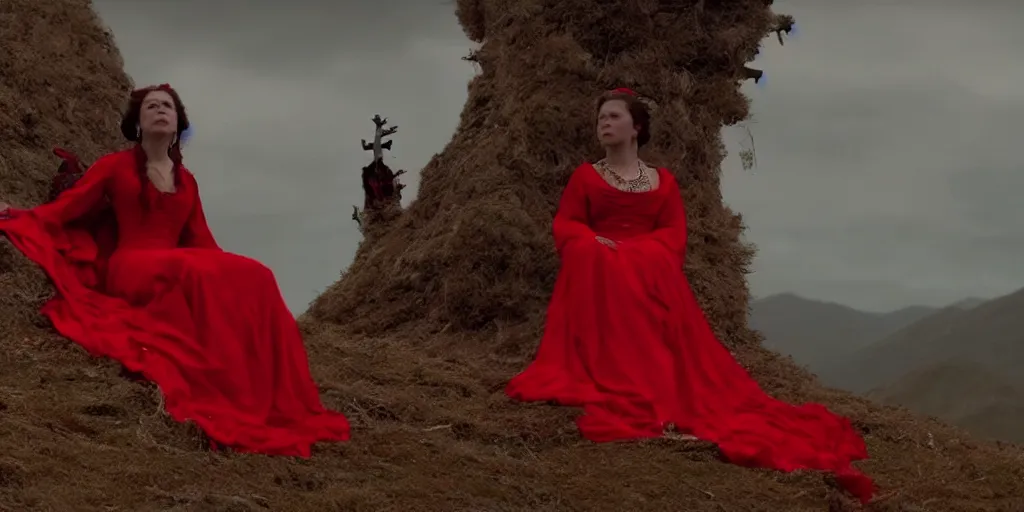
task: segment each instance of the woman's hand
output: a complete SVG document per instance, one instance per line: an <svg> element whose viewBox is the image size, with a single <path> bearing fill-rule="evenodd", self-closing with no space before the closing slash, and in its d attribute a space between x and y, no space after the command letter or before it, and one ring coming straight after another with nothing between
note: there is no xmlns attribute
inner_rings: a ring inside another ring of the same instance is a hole
<svg viewBox="0 0 1024 512"><path fill-rule="evenodd" d="M617 249L617 244L613 241L607 238L600 236L596 236L596 240L600 243L612 249Z"/></svg>

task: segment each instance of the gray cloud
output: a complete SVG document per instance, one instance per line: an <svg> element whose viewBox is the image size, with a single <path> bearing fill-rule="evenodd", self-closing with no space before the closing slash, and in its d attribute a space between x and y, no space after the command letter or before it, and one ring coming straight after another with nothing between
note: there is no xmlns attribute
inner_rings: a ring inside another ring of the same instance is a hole
<svg viewBox="0 0 1024 512"><path fill-rule="evenodd" d="M459 43L465 40L460 31L454 29L454 2L449 0L394 1L386 2L355 1L335 2L306 0L292 3L264 0L225 0L214 2L203 0L179 0L163 2L148 2L143 8L134 0L100 0L97 4L108 24L115 27L115 34L123 50L140 42L161 40L161 52L190 54L203 53L209 58L230 67L259 67L274 74L313 71L322 66L332 66L341 56L362 58L366 61L392 58L396 50L428 40L444 39Z"/></svg>
<svg viewBox="0 0 1024 512"><path fill-rule="evenodd" d="M776 2L776 10L796 15L802 34L781 48L771 39L757 64L769 73L767 89L750 88L755 118L749 125L757 146L758 169L743 172L735 154L746 142L742 129L725 129L732 153L723 166L726 202L744 214L750 229L746 236L760 247L751 284L758 295L790 291L870 309L886 309L913 303L943 304L968 295L992 296L1024 286L1024 270L1014 256L1024 251L1024 211L1016 197L1024 182L1018 123L1024 113L1024 68L1013 51L1024 46L1024 5L984 1L985 7L940 2L901 7L880 1L837 4L793 0ZM389 165L410 170L409 190L415 194L418 170L449 140L464 102L473 67L459 59L472 47L455 20L453 2L438 0L390 2L242 2L94 0L101 15L113 29L131 75L140 83L172 82L183 95L198 132L185 157L201 181L206 209L216 235L228 249L260 259L276 270L289 306L298 312L348 264L361 237L350 219L351 205L362 203L356 174L367 159L358 142L372 133L369 118L379 112L400 126Z"/></svg>
<svg viewBox="0 0 1024 512"><path fill-rule="evenodd" d="M796 15L801 34L781 48L771 41L757 64L767 71L771 80L764 90L751 89L755 120L750 126L756 145L759 168L743 172L734 156L725 162L725 199L744 214L751 229L747 237L760 248L752 281L755 292L762 295L789 290L870 309L888 309L911 303L946 304L967 295L994 296L1024 286L1024 272L1015 256L1024 250L1024 214L1015 196L1024 184L1024 156L1019 151L1018 121L1024 116L1024 91L1017 85L1024 75L1014 50L1024 44L1024 36L1017 29L1024 20L1024 6L986 1L985 8L939 4L899 7L873 2L841 7L805 2L776 2L776 9ZM733 148L746 144L744 131L726 129Z"/></svg>

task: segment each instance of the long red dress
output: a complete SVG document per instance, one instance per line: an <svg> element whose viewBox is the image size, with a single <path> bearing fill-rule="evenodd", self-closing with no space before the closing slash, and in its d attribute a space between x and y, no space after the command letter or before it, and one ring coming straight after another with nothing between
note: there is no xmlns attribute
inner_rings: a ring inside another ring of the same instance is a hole
<svg viewBox="0 0 1024 512"><path fill-rule="evenodd" d="M179 184L175 193L162 193L136 172L136 149L110 154L97 161L76 184L53 201L30 210L12 210L0 226L11 242L50 276L57 293L42 309L59 332L96 356L108 357L159 385L168 413L178 421L193 420L215 444L237 451L308 457L315 441L347 441L350 427L344 415L324 409L309 371L307 357L296 321L285 305L272 272L257 261L221 250L207 226L194 176L184 168L176 170ZM116 221L116 232L106 232L80 220L100 216L108 203ZM104 246L111 241L117 245L112 252ZM140 194L145 194L148 207L144 207Z"/></svg>
<svg viewBox="0 0 1024 512"><path fill-rule="evenodd" d="M686 216L676 180L667 169L658 169L661 185L650 192L623 192L607 183L593 166L585 163L574 172L562 196L552 229L562 264L547 314L547 325L534 362L507 385L506 394L519 401L552 401L584 409L577 423L583 436L596 442L659 437L670 423L682 432L716 444L727 460L737 464L783 470L814 469L834 472L843 486L865 502L873 496L873 481L851 466L851 461L867 458L866 446L847 420L816 404L794 406L769 397L716 339L682 271L687 239ZM606 247L594 239L598 235L617 241L617 249Z"/></svg>

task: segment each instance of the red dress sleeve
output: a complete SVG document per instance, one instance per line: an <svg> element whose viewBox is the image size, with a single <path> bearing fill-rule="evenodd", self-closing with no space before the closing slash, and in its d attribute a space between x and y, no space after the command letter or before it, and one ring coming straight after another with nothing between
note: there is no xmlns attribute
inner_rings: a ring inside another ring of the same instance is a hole
<svg viewBox="0 0 1024 512"><path fill-rule="evenodd" d="M116 159L115 154L105 156L96 161L73 186L64 191L53 201L36 207L30 210L21 211L15 210L11 212L15 216L21 213L30 213L45 225L52 226L59 226L83 217L104 207L111 179L116 169Z"/></svg>
<svg viewBox="0 0 1024 512"><path fill-rule="evenodd" d="M659 170L659 175L661 179L661 187L665 189L666 198L658 216L655 229L651 232L636 239L640 244L656 244L678 257L681 261L685 261L687 241L687 227L686 214L679 185L672 173L666 170Z"/></svg>
<svg viewBox="0 0 1024 512"><path fill-rule="evenodd" d="M208 249L221 250L214 237L209 227L204 213L200 196L198 184L191 172L185 171L189 185L193 195L193 207L190 215L183 230L179 244L180 247L203 248Z"/></svg>
<svg viewBox="0 0 1024 512"><path fill-rule="evenodd" d="M111 244L116 246L116 234L105 221L110 220L108 196L123 162L117 152L100 158L72 185L48 203L26 210L9 209L0 224L0 231L31 260L43 267L54 282L61 281L68 287L72 281L89 288L101 285L104 266L103 260ZM58 275L74 278L67 281ZM97 238L97 233L110 236Z"/></svg>
<svg viewBox="0 0 1024 512"><path fill-rule="evenodd" d="M582 240L596 241L596 233L589 227L588 218L588 206L584 181L585 166L580 166L575 170L562 194L553 223L554 238L558 252L561 256L570 242Z"/></svg>

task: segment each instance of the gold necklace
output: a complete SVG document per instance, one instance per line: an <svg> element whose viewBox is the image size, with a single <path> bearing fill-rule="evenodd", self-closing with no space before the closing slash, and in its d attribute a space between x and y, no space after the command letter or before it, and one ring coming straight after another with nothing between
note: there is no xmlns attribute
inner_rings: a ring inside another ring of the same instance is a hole
<svg viewBox="0 0 1024 512"><path fill-rule="evenodd" d="M611 169L609 164L604 160L599 162L604 175L608 176L614 181L613 186L620 190L628 192L648 192L652 187L649 175L645 170L641 161L637 160L638 173L636 177L628 179L623 178L617 173Z"/></svg>

